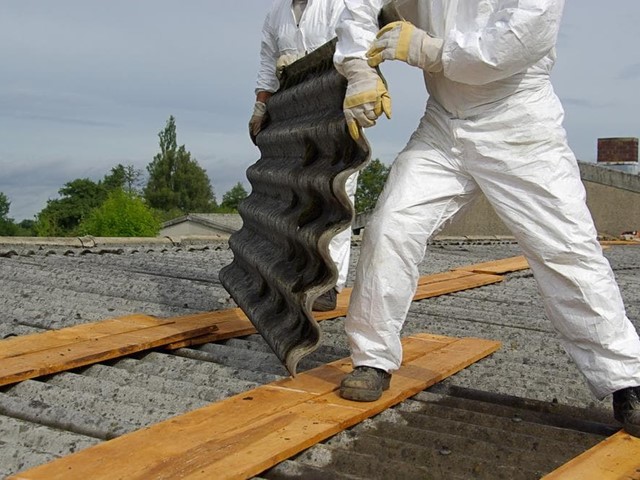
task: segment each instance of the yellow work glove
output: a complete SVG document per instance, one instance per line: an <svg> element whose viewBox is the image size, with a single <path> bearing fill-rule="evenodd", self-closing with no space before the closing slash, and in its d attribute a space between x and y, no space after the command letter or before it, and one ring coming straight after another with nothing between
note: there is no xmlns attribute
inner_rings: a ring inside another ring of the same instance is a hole
<svg viewBox="0 0 640 480"><path fill-rule="evenodd" d="M344 114L351 137L355 140L360 139L360 129L375 125L377 118L383 113L391 119L391 99L383 80L374 68L370 67L365 59L349 59L341 66L343 74L347 79L348 83L343 106Z"/></svg>
<svg viewBox="0 0 640 480"><path fill-rule="evenodd" d="M249 132L251 140L255 145L257 135L262 129L264 125L266 117L267 108L265 102L255 101L254 107L252 115L249 122Z"/></svg>
<svg viewBox="0 0 640 480"><path fill-rule="evenodd" d="M430 36L424 31L405 21L397 21L387 25L379 31L373 44L367 53L369 66L376 67L385 60L400 60L431 73L442 71L442 65L441 61L443 41Z"/></svg>

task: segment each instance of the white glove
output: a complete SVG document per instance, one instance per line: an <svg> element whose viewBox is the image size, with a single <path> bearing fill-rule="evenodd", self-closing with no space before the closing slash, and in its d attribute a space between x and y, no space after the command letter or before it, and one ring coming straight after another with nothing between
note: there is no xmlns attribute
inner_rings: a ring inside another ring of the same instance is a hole
<svg viewBox="0 0 640 480"><path fill-rule="evenodd" d="M400 60L431 73L439 72L443 68L441 63L443 40L431 37L424 31L405 21L397 21L387 25L379 31L373 44L367 53L369 66L376 67L385 60Z"/></svg>
<svg viewBox="0 0 640 480"><path fill-rule="evenodd" d="M360 139L360 129L375 125L377 119L383 112L390 120L391 116L391 99L385 84L376 70L368 65L366 60L354 58L348 60L340 66L343 74L347 79L348 84L343 105L344 113L350 135L355 140Z"/></svg>
<svg viewBox="0 0 640 480"><path fill-rule="evenodd" d="M256 143L256 138L258 134L262 129L264 125L266 117L267 108L265 102L255 101L254 107L252 115L249 122L249 132L251 139L254 144Z"/></svg>
<svg viewBox="0 0 640 480"><path fill-rule="evenodd" d="M291 64L303 56L296 53L288 54L281 55L278 59L276 63L276 76L280 81L284 68Z"/></svg>

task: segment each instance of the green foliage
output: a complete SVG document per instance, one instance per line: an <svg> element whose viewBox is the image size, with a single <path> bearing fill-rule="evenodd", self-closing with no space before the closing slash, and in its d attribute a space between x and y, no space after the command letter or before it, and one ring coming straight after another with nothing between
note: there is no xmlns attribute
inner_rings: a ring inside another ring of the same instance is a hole
<svg viewBox="0 0 640 480"><path fill-rule="evenodd" d="M355 210L359 213L368 211L373 209L383 188L389 173L390 167L386 166L378 159L372 159L369 163L360 173L358 179L358 184L355 197Z"/></svg>
<svg viewBox="0 0 640 480"><path fill-rule="evenodd" d="M144 190L144 197L150 207L165 211L177 209L184 213L193 212L205 213L213 211L216 206L215 197L208 176L204 170L185 148L185 145L177 146L175 118L171 115L164 130L159 133L160 145L160 151L147 167L149 178Z"/></svg>
<svg viewBox="0 0 640 480"><path fill-rule="evenodd" d="M25 219L17 224L17 230L15 234L17 236L35 236L35 221L30 219Z"/></svg>
<svg viewBox="0 0 640 480"><path fill-rule="evenodd" d="M0 219L7 219L8 213L9 213L10 205L11 202L9 201L7 196L2 192L0 192Z"/></svg>
<svg viewBox="0 0 640 480"><path fill-rule="evenodd" d="M9 218L8 215L10 207L10 202L7 197L4 193L0 192L0 236L11 236L16 235L17 231L17 227L12 219Z"/></svg>
<svg viewBox="0 0 640 480"><path fill-rule="evenodd" d="M101 181L95 182L87 178L73 180L65 184L59 191L60 198L48 200L46 207L38 214L36 222L31 229L37 236L63 236L78 235L80 223L89 215L91 211L100 206L105 202L111 192L124 189L133 194L133 185L137 182L141 172L136 170L131 166L124 166L118 163Z"/></svg>
<svg viewBox="0 0 640 480"><path fill-rule="evenodd" d="M59 191L61 198L48 200L45 208L38 214L35 229L38 236L62 236L75 235L79 224L91 210L101 205L109 193L101 182L97 183L87 178L74 180L65 184Z"/></svg>
<svg viewBox="0 0 640 480"><path fill-rule="evenodd" d="M234 187L223 195L222 202L220 207L226 211L233 212L237 212L238 204L249 195L243 186L239 181Z"/></svg>
<svg viewBox="0 0 640 480"><path fill-rule="evenodd" d="M120 189L115 189L109 193L108 197L102 205L90 212L79 228L79 234L106 237L152 237L157 235L160 230L160 222L153 212L144 202L141 198L134 194L130 194Z"/></svg>

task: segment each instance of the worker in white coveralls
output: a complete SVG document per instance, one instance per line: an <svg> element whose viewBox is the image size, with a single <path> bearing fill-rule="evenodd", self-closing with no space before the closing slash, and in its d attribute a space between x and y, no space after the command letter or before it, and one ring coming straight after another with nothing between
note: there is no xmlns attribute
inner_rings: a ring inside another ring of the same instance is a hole
<svg viewBox="0 0 640 480"><path fill-rule="evenodd" d="M257 82L255 90L256 99L249 125L250 135L255 144L257 136L267 121L268 100L279 87L279 77L283 68L336 37L335 29L339 17L344 8L344 0L275 0L267 14L264 22ZM351 243L351 229L347 228L332 239L329 245L329 252L338 272L338 277L335 287L317 298L312 308L317 311L327 311L336 308L337 294L345 287L349 267ZM353 206L355 201L358 173L348 176L344 189Z"/></svg>
<svg viewBox="0 0 640 480"><path fill-rule="evenodd" d="M386 184L365 231L346 323L354 370L341 381L341 396L356 401L375 401L389 385L392 372L400 367L402 358L400 333L413 297L428 239L481 192L514 234L536 278L547 315L559 333L563 345L586 378L593 393L599 400L613 393L614 414L629 433L640 436L640 339L626 312L612 271L599 245L575 158L568 145L563 125L563 109L551 86L550 75L555 59L555 46L564 5L563 0L413 0L411 22L393 22L378 31L377 19L384 0L345 0L346 8L337 27L338 43L333 62L348 81L344 109L351 136L359 137L361 127L371 127L383 112L390 113L390 96L374 68L386 60L400 60L422 70L429 95L424 116L403 151L395 159Z"/></svg>

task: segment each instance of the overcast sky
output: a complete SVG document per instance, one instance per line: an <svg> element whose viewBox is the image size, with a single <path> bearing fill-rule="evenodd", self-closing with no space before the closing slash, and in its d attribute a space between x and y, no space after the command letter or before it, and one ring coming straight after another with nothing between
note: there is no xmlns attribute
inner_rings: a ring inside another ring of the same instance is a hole
<svg viewBox="0 0 640 480"><path fill-rule="evenodd" d="M119 163L144 170L158 150L158 136L170 115L176 116L178 144L184 144L210 176L218 200L239 181L249 190L245 171L260 155L248 138L247 125L254 99L254 86L262 22L271 0L54 0L0 0L0 189L11 201L10 217L19 220L33 218L66 182L79 178L100 179ZM566 130L572 147L581 161L595 161L597 137L640 137L640 0L567 0L558 48L558 60L553 76L555 88L566 109ZM393 100L393 120L384 119L366 133L373 146L373 155L389 165L406 142L423 112L426 96L419 71L398 63L383 66Z"/></svg>

